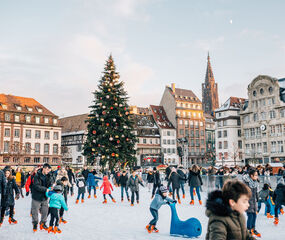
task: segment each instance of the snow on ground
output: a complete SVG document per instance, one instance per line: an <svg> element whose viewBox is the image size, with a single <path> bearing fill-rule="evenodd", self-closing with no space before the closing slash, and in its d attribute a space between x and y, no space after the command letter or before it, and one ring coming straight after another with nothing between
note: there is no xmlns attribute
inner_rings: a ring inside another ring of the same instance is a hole
<svg viewBox="0 0 285 240"><path fill-rule="evenodd" d="M164 240L175 239L183 239L183 238L169 236L171 215L170 209L168 205L163 206L159 211L159 219L157 227L160 232L150 234L146 231L145 227L151 219L151 215L149 209L151 195L146 188L140 188L140 204L133 207L127 202L120 203L120 188L115 188L113 195L118 203L112 203L108 197L108 204L102 204L103 198L101 191L97 192L98 198L85 199L85 203L75 204L75 196L68 198L69 211L65 215L65 219L69 222L64 225L60 225L61 234L49 234L45 231L32 232L32 227L30 213L31 198L29 197L16 201L16 213L15 217L19 223L15 225L9 225L6 217L0 231L0 239L10 240L19 239L38 239L42 240L47 239L94 239L105 240L138 239L145 240L160 239ZM264 211L264 205L257 218L257 229L262 235L262 239L270 240L285 239L285 216L281 216L279 226L273 226L273 219L268 219L263 215ZM205 207L197 205L197 199L193 207L189 205L190 197L189 190L187 187L186 192L186 199L182 199L182 204L177 206L178 215L181 220L185 220L192 217L196 217L201 221L203 229L200 239L205 239L208 218L205 215ZM205 202L206 192L202 193L203 201L203 205Z"/></svg>

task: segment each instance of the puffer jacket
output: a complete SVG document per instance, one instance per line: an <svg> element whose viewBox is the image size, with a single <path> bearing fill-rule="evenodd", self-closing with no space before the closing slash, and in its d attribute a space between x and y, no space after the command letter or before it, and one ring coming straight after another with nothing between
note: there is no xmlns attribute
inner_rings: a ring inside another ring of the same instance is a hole
<svg viewBox="0 0 285 240"><path fill-rule="evenodd" d="M247 174L243 176L243 180L246 185L251 189L252 195L249 201L249 207L247 211L249 213L255 213L257 212L258 194L258 182L251 179L248 174Z"/></svg>
<svg viewBox="0 0 285 240"><path fill-rule="evenodd" d="M49 207L51 207L59 209L60 209L62 206L65 211L67 211L68 210L64 197L61 193L51 192L52 193L46 192L46 196L50 198L49 205Z"/></svg>
<svg viewBox="0 0 285 240"><path fill-rule="evenodd" d="M209 219L207 229L206 240L255 240L248 231L246 227L246 223L244 215L236 211L233 211L230 207L225 205L222 198L222 191L217 190L210 193L207 200L206 205L206 215Z"/></svg>
<svg viewBox="0 0 285 240"><path fill-rule="evenodd" d="M88 175L86 182L87 186L94 186L98 185L96 184L96 180L101 180L102 178L96 176L92 173L90 172Z"/></svg>
<svg viewBox="0 0 285 240"><path fill-rule="evenodd" d="M279 183L276 188L273 195L273 201L274 201L276 205L285 205L285 185L281 183Z"/></svg>
<svg viewBox="0 0 285 240"><path fill-rule="evenodd" d="M112 185L109 181L107 176L104 176L103 178L103 182L100 188L100 191L103 187L103 194L111 194L111 189L113 192L113 188Z"/></svg>
<svg viewBox="0 0 285 240"><path fill-rule="evenodd" d="M150 208L157 210L159 210L160 207L168 202L172 203L174 200L170 198L166 197L164 198L158 193L156 194L155 195L155 196L151 203Z"/></svg>
<svg viewBox="0 0 285 240"><path fill-rule="evenodd" d="M138 192L139 190L139 184L140 184L144 187L143 183L142 182L139 178L138 176L132 177L134 176L130 176L127 183L127 188L131 188L129 189L133 192Z"/></svg>
<svg viewBox="0 0 285 240"><path fill-rule="evenodd" d="M6 207L15 205L14 196L14 190L17 196L18 195L19 197L19 190L14 178L8 180L8 182L5 177L4 181L7 181L4 187L2 196L1 201L1 207Z"/></svg>
<svg viewBox="0 0 285 240"><path fill-rule="evenodd" d="M196 172L190 170L188 176L188 183L190 187L201 187L199 186L203 185L202 179L200 173L200 171Z"/></svg>

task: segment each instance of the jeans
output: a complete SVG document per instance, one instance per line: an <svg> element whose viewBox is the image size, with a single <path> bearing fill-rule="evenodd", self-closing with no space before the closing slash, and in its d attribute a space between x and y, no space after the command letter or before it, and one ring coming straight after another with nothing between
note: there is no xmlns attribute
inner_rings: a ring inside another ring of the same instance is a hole
<svg viewBox="0 0 285 240"><path fill-rule="evenodd" d="M94 189L94 195L96 195L96 187L94 186L88 186L88 192L90 196L91 194L92 189Z"/></svg>
<svg viewBox="0 0 285 240"><path fill-rule="evenodd" d="M128 200L129 198L129 196L128 191L126 186L121 186L121 199L123 199L124 195L124 190L125 190L127 198Z"/></svg>
<svg viewBox="0 0 285 240"><path fill-rule="evenodd" d="M9 211L9 217L13 218L14 212L14 205L8 207L11 209ZM1 210L1 219L4 218L6 207L2 207Z"/></svg>
<svg viewBox="0 0 285 240"><path fill-rule="evenodd" d="M68 193L70 190L70 194L73 195L74 193L74 184L71 184L70 188L69 186L68 189Z"/></svg>
<svg viewBox="0 0 285 240"><path fill-rule="evenodd" d="M156 194L155 193L156 189L159 189L159 185L155 184L153 184L152 197Z"/></svg>
<svg viewBox="0 0 285 240"><path fill-rule="evenodd" d="M265 200L261 200L259 201L258 202L258 212L259 212L261 208L261 204L264 203L266 206L267 213L271 213L271 208L269 203L266 199L266 202Z"/></svg>
<svg viewBox="0 0 285 240"><path fill-rule="evenodd" d="M247 219L247 229L252 230L250 229L255 229L256 219L256 213L247 213L248 218Z"/></svg>
<svg viewBox="0 0 285 240"><path fill-rule="evenodd" d="M173 195L172 196L174 201L175 199L175 192L176 192L178 200L180 200L179 192L179 188L173 188Z"/></svg>
<svg viewBox="0 0 285 240"><path fill-rule="evenodd" d="M49 209L51 217L50 218L50 225L51 227L56 226L60 225L59 224L59 218L58 209L53 207L49 207L51 208Z"/></svg>
<svg viewBox="0 0 285 240"><path fill-rule="evenodd" d="M180 181L180 187L182 191L182 194L185 195L184 183L185 185L184 181Z"/></svg>
<svg viewBox="0 0 285 240"><path fill-rule="evenodd" d="M136 196L137 203L139 200L139 192L137 191L131 191L131 204L135 203L134 202L135 194Z"/></svg>
<svg viewBox="0 0 285 240"><path fill-rule="evenodd" d="M106 199L106 194L103 194L103 197L105 201ZM111 194L107 194L109 195L112 200L113 198Z"/></svg>
<svg viewBox="0 0 285 240"><path fill-rule="evenodd" d="M158 210L151 208L150 207L150 211L153 217L153 218L150 222L150 223L148 224L153 225L155 226L158 220Z"/></svg>
<svg viewBox="0 0 285 240"><path fill-rule="evenodd" d="M81 195L81 199L85 199L84 198L84 193L78 193L77 200L79 200L80 199L80 195Z"/></svg>
<svg viewBox="0 0 285 240"><path fill-rule="evenodd" d="M200 192L200 188L198 185L198 187L194 187L190 186L190 192L191 200L194 200L194 188L196 189L197 197L198 195L198 200L201 200Z"/></svg>
<svg viewBox="0 0 285 240"><path fill-rule="evenodd" d="M278 218L279 210L281 209L282 205L278 203L276 203L275 206L274 210L275 216L275 218Z"/></svg>

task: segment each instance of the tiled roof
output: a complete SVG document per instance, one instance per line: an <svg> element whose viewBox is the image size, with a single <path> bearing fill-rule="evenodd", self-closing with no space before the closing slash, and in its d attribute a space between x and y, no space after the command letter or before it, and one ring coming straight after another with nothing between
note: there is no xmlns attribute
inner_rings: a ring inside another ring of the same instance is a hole
<svg viewBox="0 0 285 240"><path fill-rule="evenodd" d="M185 89L175 88L175 92L174 93L170 87L169 88L171 92L173 96L174 94L175 99L177 100L181 100L191 102L201 103L201 102L197 96L190 90Z"/></svg>
<svg viewBox="0 0 285 240"><path fill-rule="evenodd" d="M150 105L151 111L152 109L153 116L157 124L160 128L167 129L174 129L173 125L171 123L168 119L164 109L162 106L158 106Z"/></svg>
<svg viewBox="0 0 285 240"><path fill-rule="evenodd" d="M10 95L2 94L0 94L0 110L5 111L10 111L22 113L27 113L32 114L32 113L36 114L47 115L57 117L57 116L50 111L34 99L32 98L22 97Z"/></svg>
<svg viewBox="0 0 285 240"><path fill-rule="evenodd" d="M245 103L246 99L242 98L234 97L230 97L220 108L216 109L216 112L221 111L227 110L231 108L233 109L237 109L241 108L241 106Z"/></svg>
<svg viewBox="0 0 285 240"><path fill-rule="evenodd" d="M204 113L205 120L206 119L213 119L215 118L211 115L207 113Z"/></svg>
<svg viewBox="0 0 285 240"><path fill-rule="evenodd" d="M87 130L87 123L84 122L88 119L88 114L80 114L82 115L77 115L63 118L59 119L59 123L62 127L62 133L73 132L83 131Z"/></svg>

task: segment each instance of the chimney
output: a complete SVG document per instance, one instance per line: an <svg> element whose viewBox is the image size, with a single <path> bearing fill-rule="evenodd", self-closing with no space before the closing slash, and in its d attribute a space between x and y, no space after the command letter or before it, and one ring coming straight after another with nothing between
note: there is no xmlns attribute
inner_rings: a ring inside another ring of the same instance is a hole
<svg viewBox="0 0 285 240"><path fill-rule="evenodd" d="M175 92L175 83L171 83L171 88L173 92L174 94Z"/></svg>

